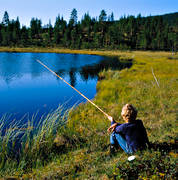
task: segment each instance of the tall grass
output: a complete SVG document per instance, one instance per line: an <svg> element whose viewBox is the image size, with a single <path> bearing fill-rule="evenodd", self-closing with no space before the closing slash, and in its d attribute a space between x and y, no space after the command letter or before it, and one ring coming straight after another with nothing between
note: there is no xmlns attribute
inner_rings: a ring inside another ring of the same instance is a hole
<svg viewBox="0 0 178 180"><path fill-rule="evenodd" d="M28 171L27 167L35 167L32 172L16 176L18 177L40 179L132 179L176 179L177 137L177 98L177 76L178 68L177 63L178 55L173 56L168 52L147 52L93 51L81 51L73 51L73 52L113 56L121 56L122 59L127 59L134 58L134 65L129 69L125 69L121 71L115 70L109 70L101 72L100 75L102 80L97 83L97 93L94 102L117 121L122 123L123 121L120 116L122 106L127 103L131 103L138 108L138 118L142 120L147 130L148 136L152 144L152 149L137 153L138 158L132 162L127 161L128 156L122 150L118 150L115 156L110 156L108 153L109 135L106 131L110 124L108 120L96 109L90 103L82 104L69 114L66 125L57 130L57 137L42 135L46 128L35 138L34 136L32 144L28 143L23 143L24 147L22 153L23 157L18 166L20 170L15 172L21 172ZM66 151L50 163L43 159L43 157L48 157L44 159L49 159L56 152L62 150L67 147ZM26 166L26 160L34 158L31 165ZM152 72L152 68L159 84L158 87ZM52 145L52 140L54 140L55 146ZM25 160L26 151L28 155ZM48 137L51 139L48 144Z"/></svg>
<svg viewBox="0 0 178 180"><path fill-rule="evenodd" d="M10 125L6 125L10 117L5 114L0 120L0 133L1 131L0 138L0 175L3 176L6 174L13 174L13 172L23 173L29 171L33 168L38 167L44 165L51 160L58 154L60 153L55 145L54 141L57 133L58 129L66 124L66 121L70 110L64 111L62 105L56 110L51 112L41 117L38 123L35 123L36 118L36 115L33 116L31 120L29 120L27 124L22 125L20 120L13 121Z"/></svg>

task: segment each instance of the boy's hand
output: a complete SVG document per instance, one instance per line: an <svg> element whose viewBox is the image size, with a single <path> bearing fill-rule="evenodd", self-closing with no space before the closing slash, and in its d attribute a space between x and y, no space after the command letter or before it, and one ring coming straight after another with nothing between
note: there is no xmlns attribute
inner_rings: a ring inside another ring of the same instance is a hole
<svg viewBox="0 0 178 180"><path fill-rule="evenodd" d="M110 126L107 130L109 133L114 131L117 125L117 123L114 123L114 124Z"/></svg>
<svg viewBox="0 0 178 180"><path fill-rule="evenodd" d="M113 121L113 117L109 116L107 116L110 121L112 122Z"/></svg>
<svg viewBox="0 0 178 180"><path fill-rule="evenodd" d="M107 130L108 133L112 133L114 130L114 128L113 127L109 127Z"/></svg>

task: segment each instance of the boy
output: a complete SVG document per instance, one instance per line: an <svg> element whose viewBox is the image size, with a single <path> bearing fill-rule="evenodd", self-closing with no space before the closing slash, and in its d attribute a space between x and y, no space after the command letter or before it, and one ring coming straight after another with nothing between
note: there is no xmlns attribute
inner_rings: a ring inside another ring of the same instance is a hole
<svg viewBox="0 0 178 180"><path fill-rule="evenodd" d="M150 144L147 135L146 130L141 120L136 120L137 112L137 110L130 104L126 104L122 109L122 110L121 114L126 123L122 124L116 123L111 116L108 116L108 118L111 122L111 126L108 128L108 132L112 132L112 134L110 136L111 149L111 153L114 152L114 148L118 145L128 154L131 154L139 150L145 149L147 146L147 144L149 148Z"/></svg>

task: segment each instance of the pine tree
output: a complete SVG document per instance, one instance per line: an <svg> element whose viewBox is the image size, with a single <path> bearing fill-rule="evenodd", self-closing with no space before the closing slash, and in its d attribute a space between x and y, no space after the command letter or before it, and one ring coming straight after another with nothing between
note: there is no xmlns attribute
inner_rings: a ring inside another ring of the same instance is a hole
<svg viewBox="0 0 178 180"><path fill-rule="evenodd" d="M112 11L111 16L111 22L114 22L114 15Z"/></svg>
<svg viewBox="0 0 178 180"><path fill-rule="evenodd" d="M21 30L21 43L23 46L27 46L29 42L27 41L29 41L28 30L24 25Z"/></svg>
<svg viewBox="0 0 178 180"><path fill-rule="evenodd" d="M15 36L14 38L15 42L15 44L18 44L20 41L20 22L18 16L15 22L13 31Z"/></svg>
<svg viewBox="0 0 178 180"><path fill-rule="evenodd" d="M49 46L51 44L52 40L53 32L53 28L51 24L51 20L49 20L49 24L47 26L48 30L47 34L48 33L47 39Z"/></svg>
<svg viewBox="0 0 178 180"><path fill-rule="evenodd" d="M2 46L2 32L1 32L3 27L1 23L0 26L0 46Z"/></svg>
<svg viewBox="0 0 178 180"><path fill-rule="evenodd" d="M37 45L40 46L42 42L41 35L42 29L42 25L41 27L42 23L41 20L33 18L32 17L30 24L30 34L31 42L33 45Z"/></svg>
<svg viewBox="0 0 178 180"><path fill-rule="evenodd" d="M89 42L90 42L90 36L92 29L91 23L92 21L90 16L88 13L84 15L84 17L81 22L81 26L83 35L82 39L84 40L82 41Z"/></svg>
<svg viewBox="0 0 178 180"><path fill-rule="evenodd" d="M111 15L108 16L108 21L110 22L114 22L114 15L112 11Z"/></svg>
<svg viewBox="0 0 178 180"><path fill-rule="evenodd" d="M71 13L71 18L70 16L69 24L72 26L76 26L77 24L77 17L78 19L77 14L77 10L74 8Z"/></svg>
<svg viewBox="0 0 178 180"><path fill-rule="evenodd" d="M103 22L107 20L107 15L105 10L102 10L99 16L99 21Z"/></svg>
<svg viewBox="0 0 178 180"><path fill-rule="evenodd" d="M4 26L8 26L9 22L9 16L7 11L5 11L2 21L2 23Z"/></svg>
<svg viewBox="0 0 178 180"><path fill-rule="evenodd" d="M57 44L59 44L60 40L60 33L59 35L60 29L60 18L59 14L56 18L56 20L54 28L54 42Z"/></svg>

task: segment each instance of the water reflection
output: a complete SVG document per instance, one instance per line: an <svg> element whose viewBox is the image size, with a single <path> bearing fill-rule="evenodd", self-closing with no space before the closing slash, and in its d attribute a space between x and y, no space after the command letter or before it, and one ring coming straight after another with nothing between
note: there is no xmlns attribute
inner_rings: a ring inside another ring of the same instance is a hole
<svg viewBox="0 0 178 180"><path fill-rule="evenodd" d="M104 59L97 63L92 64L77 68L71 68L69 71L64 69L61 70L61 69L56 72L59 76L63 77L67 75L67 73L70 78L70 83L73 87L74 86L77 84L76 80L76 74L79 73L83 81L88 81L86 80L91 79L98 78L98 74L105 69L106 70L110 69L115 70L120 70L126 68L130 68L132 65L132 61L131 59L123 62L122 60L122 62L116 58L111 58L108 60L109 59Z"/></svg>
<svg viewBox="0 0 178 180"><path fill-rule="evenodd" d="M71 85L75 87L76 83L76 79L77 81L76 76L76 69L75 68L71 68L69 72L70 82Z"/></svg>
<svg viewBox="0 0 178 180"><path fill-rule="evenodd" d="M11 113L13 114L12 118L18 120L26 114L28 114L29 120L32 115L38 111L38 117L45 113L48 113L52 109L56 109L58 105L67 102L66 108L70 108L72 106L77 103L86 102L80 95L75 92L58 78L48 71L45 68L35 61L37 59L41 60L45 64L72 85L76 87L80 91L84 94L90 99L94 98L96 91L96 86L99 72L104 69L120 69L131 66L131 62L121 63L118 59L92 55L61 54L51 53L0 53L0 117L5 113Z"/></svg>

